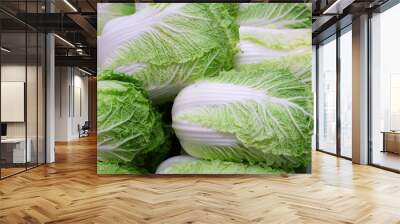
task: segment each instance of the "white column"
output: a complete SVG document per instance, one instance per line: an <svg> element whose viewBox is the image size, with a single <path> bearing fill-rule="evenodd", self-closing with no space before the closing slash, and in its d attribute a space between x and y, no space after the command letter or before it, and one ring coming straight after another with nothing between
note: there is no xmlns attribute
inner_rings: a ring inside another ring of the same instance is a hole
<svg viewBox="0 0 400 224"><path fill-rule="evenodd" d="M353 18L352 31L352 47L353 53L352 60L353 64L352 69L353 76L352 83L352 93L353 97L352 102L352 159L354 163L363 164L368 164L368 15L363 15L354 19Z"/></svg>
<svg viewBox="0 0 400 224"><path fill-rule="evenodd" d="M46 95L47 99L46 106L46 116L47 114L46 121L46 146L47 144L46 153L46 163L51 163L55 161L55 146L54 142L55 130L55 43L53 34L47 34L46 38L47 52L46 51L47 68L46 75L47 73L46 82L47 88Z"/></svg>
<svg viewBox="0 0 400 224"><path fill-rule="evenodd" d="M46 35L46 163L50 163L55 162L55 146L54 142L55 134L55 43L54 34L50 33ZM46 1L46 12L54 12L54 6L50 1Z"/></svg>

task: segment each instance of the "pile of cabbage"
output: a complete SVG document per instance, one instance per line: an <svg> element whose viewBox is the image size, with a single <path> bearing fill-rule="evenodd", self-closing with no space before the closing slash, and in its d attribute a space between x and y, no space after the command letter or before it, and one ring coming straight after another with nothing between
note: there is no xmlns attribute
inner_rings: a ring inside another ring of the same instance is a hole
<svg viewBox="0 0 400 224"><path fill-rule="evenodd" d="M98 27L98 71L98 173L109 174L144 174L148 173L171 174L265 174L309 172L311 157L311 138L313 126L313 97L311 87L311 9L310 4L294 3L253 3L249 4L223 3L202 4L198 3L172 4L140 3L99 3Z"/></svg>

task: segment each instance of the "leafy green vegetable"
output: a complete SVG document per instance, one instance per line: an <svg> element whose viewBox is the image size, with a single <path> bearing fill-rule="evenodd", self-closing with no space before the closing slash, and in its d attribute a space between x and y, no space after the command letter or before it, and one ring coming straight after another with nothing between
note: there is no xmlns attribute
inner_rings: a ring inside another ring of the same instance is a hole
<svg viewBox="0 0 400 224"><path fill-rule="evenodd" d="M251 165L239 163L230 162L215 160L214 161L200 160L187 156L177 156L169 159L162 163L157 172L159 174L284 174L285 172L281 170L268 167L264 167L255 165ZM164 163L169 163L165 165Z"/></svg>
<svg viewBox="0 0 400 224"><path fill-rule="evenodd" d="M239 10L239 4L237 3L226 3L223 5L227 7L229 12L232 17L237 18Z"/></svg>
<svg viewBox="0 0 400 224"><path fill-rule="evenodd" d="M164 159L168 152L168 134L165 130L161 121L161 115L155 111L144 90L141 82L123 74L107 71L100 75L97 86L98 106L98 160L109 163L128 164L133 167L145 168L148 170L152 170Z"/></svg>
<svg viewBox="0 0 400 224"><path fill-rule="evenodd" d="M238 16L238 21L240 25L240 43L239 45L240 51L236 56L236 68L240 68L241 65L255 64L264 62L266 60L306 54L311 54L311 9L310 4L296 3L279 4L271 3L258 3L254 4L241 4ZM306 65L312 65L308 63Z"/></svg>
<svg viewBox="0 0 400 224"><path fill-rule="evenodd" d="M100 70L112 69L135 77L144 83L145 89L149 91L149 96L154 102L159 103L172 100L175 95L184 87L200 78L216 76L222 70L229 70L233 68L234 56L237 51L237 44L239 40L238 26L234 18L237 13L237 6L229 4L211 4L189 3L185 4L150 4L133 15L110 21L104 29L103 33L98 39L99 49L98 66Z"/></svg>
<svg viewBox="0 0 400 224"><path fill-rule="evenodd" d="M311 69L312 65L312 56L311 52L306 53L298 55L290 56L279 58L274 58L261 62L257 64L245 64L241 65L236 69L245 73L252 73L260 71L260 72L268 70L270 72L285 70L291 73L307 85L311 85L312 71Z"/></svg>
<svg viewBox="0 0 400 224"><path fill-rule="evenodd" d="M120 17L134 14L135 10L135 3L133 2L131 3L101 3L97 4L98 15L97 34L101 35L103 29L107 22L113 19L119 18Z"/></svg>
<svg viewBox="0 0 400 224"><path fill-rule="evenodd" d="M120 165L116 163L100 162L98 162L97 165L97 173L100 174L146 174L147 172L146 170L134 167L131 167L127 165Z"/></svg>
<svg viewBox="0 0 400 224"><path fill-rule="evenodd" d="M310 82L305 82L294 73L290 64L286 65L277 60L269 62L268 66L264 65L257 68L240 71L223 72L218 76L200 81L183 89L175 100L172 112L173 126L182 146L187 153L195 157L211 160L222 160L236 162L247 162L251 164L261 164L265 166L284 169L290 172L294 169L305 167L310 163L311 138L313 125L313 102Z"/></svg>
<svg viewBox="0 0 400 224"><path fill-rule="evenodd" d="M244 3L240 5L238 17L238 22L240 26L255 26L268 28L275 29L280 29L284 28L295 29L309 28L312 24L311 10L311 4L303 3Z"/></svg>
<svg viewBox="0 0 400 224"><path fill-rule="evenodd" d="M183 4L127 3L130 7L124 8L119 5L99 10L99 25L100 29L98 63L99 74L98 88L98 173L135 173L198 174L258 174L309 171L313 117L313 103L311 85L311 4L289 4L256 3L249 4L191 3ZM181 145L189 156L176 156L165 160L167 156L176 155L179 151L173 151L170 139L171 131L163 123L170 123L169 111L173 98L172 126Z"/></svg>

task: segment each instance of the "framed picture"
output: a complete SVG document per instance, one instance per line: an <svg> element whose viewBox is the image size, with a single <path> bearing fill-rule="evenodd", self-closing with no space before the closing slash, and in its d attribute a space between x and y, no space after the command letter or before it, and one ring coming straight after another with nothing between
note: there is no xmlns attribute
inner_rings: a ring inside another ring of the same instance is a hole
<svg viewBox="0 0 400 224"><path fill-rule="evenodd" d="M311 4L302 3L145 3L103 3L98 5L98 174L261 174L310 173L311 145L313 127L313 96L311 84L312 49L311 44Z"/></svg>

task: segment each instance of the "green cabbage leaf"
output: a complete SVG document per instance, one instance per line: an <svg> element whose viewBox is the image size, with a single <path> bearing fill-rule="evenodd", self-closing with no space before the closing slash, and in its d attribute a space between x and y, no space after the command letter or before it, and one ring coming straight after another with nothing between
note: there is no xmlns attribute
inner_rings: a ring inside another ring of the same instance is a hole
<svg viewBox="0 0 400 224"><path fill-rule="evenodd" d="M160 161L165 159L169 149L169 134L161 121L161 115L155 111L142 86L141 82L123 74L107 71L100 76L97 85L98 109L97 114L98 132L98 160L104 162L121 164L133 167L144 168L150 171L155 169Z"/></svg>
<svg viewBox="0 0 400 224"><path fill-rule="evenodd" d="M195 158L188 156L175 156L163 162L157 170L157 174L282 174L286 173L283 170L275 169L268 167L264 167L256 165L251 165L239 163L230 162L215 160L211 161L195 159Z"/></svg>
<svg viewBox="0 0 400 224"><path fill-rule="evenodd" d="M280 168L291 172L297 169L306 169L310 161L311 138L313 126L313 97L310 83L303 80L290 63L284 63L280 60L276 60L255 68L239 71L222 72L219 76L205 79L183 89L176 98L172 109L173 127L184 149L190 156L210 160L218 160L254 164L260 164L265 167Z"/></svg>
<svg viewBox="0 0 400 224"><path fill-rule="evenodd" d="M131 15L135 13L135 3L131 2L133 3L98 3L97 6L98 19L97 30L97 35L101 35L103 29L106 24L111 20L124 16Z"/></svg>
<svg viewBox="0 0 400 224"><path fill-rule="evenodd" d="M238 5L226 4L217 4L183 3L181 4L149 4L132 15L113 20L107 23L98 39L99 50L98 55L98 67L100 71L109 69L128 74L143 82L145 88L149 93L149 97L156 103L171 101L182 88L201 78L216 76L221 70L229 70L233 68L234 56L237 51L237 45L239 38L238 26L236 20Z"/></svg>
<svg viewBox="0 0 400 224"><path fill-rule="evenodd" d="M127 165L115 163L103 162L99 161L98 163L97 161L97 174L146 174L147 172L146 170L142 169Z"/></svg>
<svg viewBox="0 0 400 224"><path fill-rule="evenodd" d="M240 32L240 42L239 46L240 50L235 59L236 63L236 68L239 69L244 65L252 65L260 63L273 59L303 55L308 55L311 62L311 5L304 3L256 3L254 4L241 4L238 14L237 20L240 25L239 34ZM310 61L304 65L311 66Z"/></svg>

